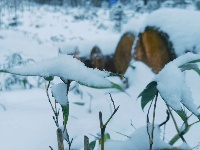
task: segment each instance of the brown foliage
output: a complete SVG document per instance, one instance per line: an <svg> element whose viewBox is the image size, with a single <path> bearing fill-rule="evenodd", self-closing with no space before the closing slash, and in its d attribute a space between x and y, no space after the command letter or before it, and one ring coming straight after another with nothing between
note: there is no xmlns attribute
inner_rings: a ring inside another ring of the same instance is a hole
<svg viewBox="0 0 200 150"><path fill-rule="evenodd" d="M137 42L136 49L134 55L135 60L138 60L143 62L153 69L154 72L157 73L163 68L165 64L174 59L175 57L172 47L166 34L165 34L161 32L156 29L152 28L147 28L144 32L139 35L139 38Z"/></svg>

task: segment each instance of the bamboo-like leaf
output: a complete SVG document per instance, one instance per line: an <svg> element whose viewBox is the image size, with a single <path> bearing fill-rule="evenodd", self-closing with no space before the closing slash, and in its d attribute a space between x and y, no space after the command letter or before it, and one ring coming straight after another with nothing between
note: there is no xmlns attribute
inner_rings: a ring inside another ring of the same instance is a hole
<svg viewBox="0 0 200 150"><path fill-rule="evenodd" d="M63 114L64 126L65 127L68 121L69 113L69 102L67 105L63 106L61 105L62 110Z"/></svg>
<svg viewBox="0 0 200 150"><path fill-rule="evenodd" d="M188 119L186 114L184 110L174 110L181 118L185 123L187 123L187 119Z"/></svg>
<svg viewBox="0 0 200 150"><path fill-rule="evenodd" d="M199 63L200 61L200 59L196 59L198 60L194 60L187 63Z"/></svg>
<svg viewBox="0 0 200 150"><path fill-rule="evenodd" d="M80 106L84 106L86 104L83 102L74 102L72 103Z"/></svg>
<svg viewBox="0 0 200 150"><path fill-rule="evenodd" d="M200 75L200 70L197 64L192 63L188 63L186 64L185 64L179 67L181 70L181 71L192 70L193 70Z"/></svg>
<svg viewBox="0 0 200 150"><path fill-rule="evenodd" d="M94 150L96 143L96 141L92 141L92 143L91 141L89 145L90 149L90 150Z"/></svg>
<svg viewBox="0 0 200 150"><path fill-rule="evenodd" d="M158 91L156 85L157 87L157 82L155 81L153 81L149 83L146 87L140 94L138 97L138 98L141 97L141 106L143 110L146 105L148 103L153 100L155 96Z"/></svg>

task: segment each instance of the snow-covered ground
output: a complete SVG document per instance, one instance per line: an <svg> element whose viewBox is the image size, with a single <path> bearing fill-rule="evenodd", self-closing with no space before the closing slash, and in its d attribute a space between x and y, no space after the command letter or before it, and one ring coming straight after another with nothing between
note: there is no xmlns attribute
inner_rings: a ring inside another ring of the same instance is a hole
<svg viewBox="0 0 200 150"><path fill-rule="evenodd" d="M56 7L51 7L45 6L34 6L19 14L19 25L12 28L8 26L9 22L13 16L11 14L5 15L2 19L3 23L0 33L0 64L5 63L7 57L13 53L19 53L25 58L31 58L36 61L40 61L48 58L57 57L59 48L65 51L70 52L78 48L81 54L85 56L89 54L93 46L98 45L104 54L108 54L113 53L122 34L127 31L131 31L137 34L145 24L145 19L148 18L148 14L136 15L125 25L121 33L116 32L113 28L113 22L109 22L109 15L107 10L94 10L98 16L90 20L77 20L72 17L76 14L81 14L86 13L76 9L72 10L59 9ZM154 78L155 74L146 66L142 62L131 62L135 69L129 67L125 75L129 81L129 88L122 92L112 89L93 89L79 85L79 89L83 94L79 94L74 90L69 92L70 113L67 127L70 138L73 138L72 149L83 149L84 135L87 135L92 142L100 131L99 124L99 111L102 111L104 123L113 112L113 108L109 93L111 93L116 106L120 105L120 108L106 128L106 132L110 134L112 140L119 140L120 142L115 142L115 146L122 145L121 142L128 139L128 144L133 143L124 135L131 136L137 129L146 125L146 120L147 106L142 112L140 101L137 97L150 81ZM24 90L20 89L0 92L0 149L5 150L48 150L50 146L57 150L56 126L52 118L53 114L43 84L43 88L36 88ZM192 92L192 96L195 104L199 106L200 77L192 71L188 71L185 75L186 81ZM200 141L200 137L198 134L200 131L199 124L195 124L184 137L191 147L197 146ZM164 102L159 98L156 111L156 124L162 123L166 117L166 107ZM165 138L165 142L167 142L177 133L171 119L166 125ZM110 77L109 80L122 85L121 81L116 77ZM179 127L183 121L174 113ZM190 123L197 121L197 117L191 117ZM161 140L164 131L161 127ZM143 144L142 140L137 142L138 145ZM180 139L176 145L183 144ZM108 149L115 149L116 147L112 148L112 143ZM60 81L57 77L55 83ZM77 74L82 75L77 69ZM193 42L193 47L197 43ZM153 116L150 115L150 121ZM128 146L127 150L132 148ZM164 13L168 14L168 10ZM178 44L183 44L184 42Z"/></svg>

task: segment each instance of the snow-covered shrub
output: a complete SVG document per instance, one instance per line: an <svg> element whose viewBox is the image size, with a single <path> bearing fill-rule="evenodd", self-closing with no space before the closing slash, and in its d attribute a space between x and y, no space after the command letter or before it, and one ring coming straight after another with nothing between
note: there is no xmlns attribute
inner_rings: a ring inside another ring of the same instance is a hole
<svg viewBox="0 0 200 150"><path fill-rule="evenodd" d="M123 5L120 3L115 4L111 9L110 12L110 19L115 22L115 24L114 28L119 32L121 32L122 26L123 24L127 22L127 17L125 13L124 12Z"/></svg>
<svg viewBox="0 0 200 150"><path fill-rule="evenodd" d="M40 77L30 77L17 75L11 74L2 74L0 75L1 79L1 90L5 90L18 89L23 89L36 87L40 87L44 82L44 80ZM27 64L29 64L34 62L34 60L29 58L27 59L23 58L19 53L13 53L13 54L6 56L6 60L4 64L1 64L1 69L10 68L12 68L18 66L23 66Z"/></svg>
<svg viewBox="0 0 200 150"><path fill-rule="evenodd" d="M150 107L155 97L154 111L155 113L156 107L156 103L158 99L158 94L159 94L166 104L166 108L168 109L169 113L173 120L177 131L178 133L178 138L172 138L172 140L168 143L172 145L180 138L181 138L183 142L186 142L183 136L184 134L188 132L189 128L194 124L198 123L200 119L200 113L198 110L199 106L198 108L193 102L192 92L186 82L185 76L184 74L187 70L191 70L195 71L199 76L200 74L200 69L198 65L200 61L200 56L195 54L189 53L179 57L173 61L167 64L155 77L152 82L151 81L139 96L140 98L141 96L141 105L142 109L150 102L151 102ZM180 116L183 121L183 128L181 129L178 127L171 112L171 108ZM189 112L196 116L198 120L197 122L190 124L189 125L188 119L190 118L187 112ZM149 139L149 140L151 144L152 137L150 134ZM155 119L155 115L154 113L153 120ZM153 130L149 132L153 132Z"/></svg>
<svg viewBox="0 0 200 150"><path fill-rule="evenodd" d="M41 62L37 62L33 64L28 64L24 66L11 68L7 68L0 70L0 72L5 73L9 73L14 75L27 76L39 76L43 78L48 81L48 86L47 84L46 90L47 96L53 112L54 114L53 118L56 125L57 129L58 144L59 150L64 150L63 137L67 142L70 148L73 140L74 139L70 140L66 127L68 121L69 111L69 105L68 94L71 82L74 81L78 82L78 83L89 87L98 88L115 88L119 90L123 90L120 86L106 79L106 77L111 76L111 72L106 72L95 69L88 68L81 62L72 56L68 55L64 55L60 54L57 58L50 58ZM50 82L54 79L55 76L59 77L62 82L54 85L51 87L51 91L52 95L55 99L55 105L52 104L48 91L50 86ZM59 120L59 109L56 103L58 103L62 110L62 117L63 115L62 125L60 125Z"/></svg>

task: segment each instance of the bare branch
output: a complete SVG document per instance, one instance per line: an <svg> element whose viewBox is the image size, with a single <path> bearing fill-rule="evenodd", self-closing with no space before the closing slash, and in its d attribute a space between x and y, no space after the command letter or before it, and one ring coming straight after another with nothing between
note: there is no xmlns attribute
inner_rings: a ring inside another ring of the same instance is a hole
<svg viewBox="0 0 200 150"><path fill-rule="evenodd" d="M111 100L113 104L114 110L116 109L114 101L110 93L109 93Z"/></svg>

